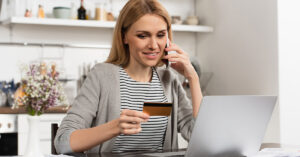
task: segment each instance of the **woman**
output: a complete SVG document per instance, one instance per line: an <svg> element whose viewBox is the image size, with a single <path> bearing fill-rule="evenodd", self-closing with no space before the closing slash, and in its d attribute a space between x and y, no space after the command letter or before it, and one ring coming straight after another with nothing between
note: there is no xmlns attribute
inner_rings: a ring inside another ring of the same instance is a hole
<svg viewBox="0 0 300 157"><path fill-rule="evenodd" d="M129 0L120 13L114 32L114 36L111 51L106 63L101 63L95 66L89 74L73 104L67 115L62 122L57 133L55 141L55 147L59 153L81 152L85 151L94 152L119 152L137 150L164 150L177 149L178 145L177 132L182 133L183 137L188 140L191 134L195 118L197 114L202 98L198 76L190 62L188 55L177 46L171 42L169 47L165 48L168 38L172 39L171 25L169 16L166 10L155 0ZM171 102L173 103L171 116L150 116L142 112L143 108L143 102ZM170 69L174 69L189 80L192 94L192 103L188 100L179 80L178 81L177 75ZM163 65L162 58L171 62L171 68L159 67ZM176 51L177 53L164 56L164 50L169 51Z"/></svg>

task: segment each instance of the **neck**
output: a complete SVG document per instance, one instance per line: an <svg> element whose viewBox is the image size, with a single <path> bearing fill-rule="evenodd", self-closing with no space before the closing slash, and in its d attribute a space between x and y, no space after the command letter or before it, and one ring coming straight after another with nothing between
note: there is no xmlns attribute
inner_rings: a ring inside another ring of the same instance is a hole
<svg viewBox="0 0 300 157"><path fill-rule="evenodd" d="M150 67L134 66L136 65L130 64L125 68L124 68L128 75L134 80L140 82L150 82L152 78L152 68Z"/></svg>

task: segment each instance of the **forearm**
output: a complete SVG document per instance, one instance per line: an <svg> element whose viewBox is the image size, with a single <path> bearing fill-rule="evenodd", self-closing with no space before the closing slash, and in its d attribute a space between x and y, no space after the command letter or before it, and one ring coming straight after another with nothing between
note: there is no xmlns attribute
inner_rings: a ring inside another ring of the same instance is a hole
<svg viewBox="0 0 300 157"><path fill-rule="evenodd" d="M194 118L196 118L199 110L201 101L202 101L202 96L203 98L202 94L199 81L199 78L197 74L193 75L192 77L188 78L189 82L191 95L192 97L193 113Z"/></svg>
<svg viewBox="0 0 300 157"><path fill-rule="evenodd" d="M72 133L70 137L70 145L71 149L75 152L82 152L87 150L108 140L120 134L120 131L118 125L118 119L106 123L92 128L77 130Z"/></svg>

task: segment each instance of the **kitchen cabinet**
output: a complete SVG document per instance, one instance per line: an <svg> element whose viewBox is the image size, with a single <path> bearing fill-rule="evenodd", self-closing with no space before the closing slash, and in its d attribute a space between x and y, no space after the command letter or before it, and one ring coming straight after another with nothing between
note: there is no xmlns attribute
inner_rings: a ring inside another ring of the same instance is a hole
<svg viewBox="0 0 300 157"><path fill-rule="evenodd" d="M65 116L66 114L61 113L59 114L44 114L40 116L40 124L39 128L40 138L40 143L43 155L44 154L51 154L51 125L52 123L56 123L60 124L62 120ZM27 145L28 131L28 124L27 117L30 115L24 114L19 114L17 119L18 133L18 154L23 156Z"/></svg>

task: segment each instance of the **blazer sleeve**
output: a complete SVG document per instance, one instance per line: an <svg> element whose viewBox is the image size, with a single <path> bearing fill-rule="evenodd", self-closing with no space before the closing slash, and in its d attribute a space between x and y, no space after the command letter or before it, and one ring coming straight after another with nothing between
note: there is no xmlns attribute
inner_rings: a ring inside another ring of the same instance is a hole
<svg viewBox="0 0 300 157"><path fill-rule="evenodd" d="M65 117L60 125L56 135L54 143L56 149L58 153L74 153L70 146L70 136L72 132L79 129L90 128L94 119L97 114L100 95L100 83L98 75L98 71L95 66L89 73L82 86L71 107L67 113L66 117Z"/></svg>
<svg viewBox="0 0 300 157"><path fill-rule="evenodd" d="M185 140L189 141L189 140L191 136L195 121L195 120L193 116L193 111L192 104L180 82L179 79L176 79L174 85L177 91L178 103L178 111L177 120L178 118L177 126L178 132L180 132Z"/></svg>

